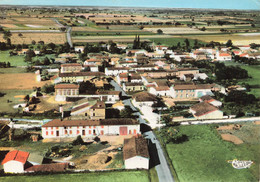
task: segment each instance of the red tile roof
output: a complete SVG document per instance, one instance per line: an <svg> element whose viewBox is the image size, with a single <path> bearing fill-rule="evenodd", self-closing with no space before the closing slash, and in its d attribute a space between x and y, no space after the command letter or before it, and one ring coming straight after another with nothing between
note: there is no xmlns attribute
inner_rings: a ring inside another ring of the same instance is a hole
<svg viewBox="0 0 260 182"><path fill-rule="evenodd" d="M231 56L231 54L227 53L220 53L219 56L223 57L227 56Z"/></svg>
<svg viewBox="0 0 260 182"><path fill-rule="evenodd" d="M123 156L125 161L126 160L133 157L137 156L146 157L144 158L149 158L149 153L146 139L141 136L135 136L129 139L124 139Z"/></svg>
<svg viewBox="0 0 260 182"><path fill-rule="evenodd" d="M219 109L210 104L205 102L201 102L201 103L196 104L191 107L192 110L195 111L195 116L200 116L205 115L211 112L216 111Z"/></svg>
<svg viewBox="0 0 260 182"><path fill-rule="evenodd" d="M84 103L86 104L83 104L79 106L74 107L71 111L71 112L75 112L88 107L90 106L89 103Z"/></svg>
<svg viewBox="0 0 260 182"><path fill-rule="evenodd" d="M11 152L7 153L3 161L2 160L2 165L3 165L8 162L13 160L18 161L24 164L25 164L29 156L29 153L27 152L16 150L12 151L9 151Z"/></svg>
<svg viewBox="0 0 260 182"><path fill-rule="evenodd" d="M100 72L74 72L70 73L59 73L59 77L70 77L85 76L105 76L105 74Z"/></svg>
<svg viewBox="0 0 260 182"><path fill-rule="evenodd" d="M129 118L114 118L110 119L92 120L65 120L55 119L43 125L42 127L60 127L77 126L92 126L109 125L138 125L139 123L137 120Z"/></svg>
<svg viewBox="0 0 260 182"><path fill-rule="evenodd" d="M52 164L46 164L38 165L34 165L26 169L25 170L25 171L30 172L62 172L66 170L69 166L69 164L67 163L54 163Z"/></svg>
<svg viewBox="0 0 260 182"><path fill-rule="evenodd" d="M82 67L82 65L78 63L70 63L66 64L61 64L61 67L76 67L74 66Z"/></svg>
<svg viewBox="0 0 260 182"><path fill-rule="evenodd" d="M55 84L55 89L79 89L79 85L73 84L57 84L56 86Z"/></svg>

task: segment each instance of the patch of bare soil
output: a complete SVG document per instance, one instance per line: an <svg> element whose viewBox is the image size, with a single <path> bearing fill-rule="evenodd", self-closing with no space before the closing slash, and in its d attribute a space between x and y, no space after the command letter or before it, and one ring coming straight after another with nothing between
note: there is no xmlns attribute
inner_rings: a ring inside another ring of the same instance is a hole
<svg viewBox="0 0 260 182"><path fill-rule="evenodd" d="M103 153L99 153L95 155L81 157L81 158L74 161L76 168L81 169L96 170L100 170L105 169L108 165L112 163L113 158L115 154L116 153L111 153L107 154Z"/></svg>
<svg viewBox="0 0 260 182"><path fill-rule="evenodd" d="M221 134L221 136L223 140L231 142L235 144L242 144L243 142L241 139L234 135L228 134Z"/></svg>
<svg viewBox="0 0 260 182"><path fill-rule="evenodd" d="M260 121L256 121L254 122L256 125L260 125Z"/></svg>
<svg viewBox="0 0 260 182"><path fill-rule="evenodd" d="M239 130L241 127L241 125L235 124L230 124L232 125L220 126L217 128L218 131L223 130Z"/></svg>

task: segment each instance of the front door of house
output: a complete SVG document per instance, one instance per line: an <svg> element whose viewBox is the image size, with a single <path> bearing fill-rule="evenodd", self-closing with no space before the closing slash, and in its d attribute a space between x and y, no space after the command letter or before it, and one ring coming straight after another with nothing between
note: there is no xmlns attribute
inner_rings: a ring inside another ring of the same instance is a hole
<svg viewBox="0 0 260 182"><path fill-rule="evenodd" d="M127 127L120 127L120 135L127 135Z"/></svg>

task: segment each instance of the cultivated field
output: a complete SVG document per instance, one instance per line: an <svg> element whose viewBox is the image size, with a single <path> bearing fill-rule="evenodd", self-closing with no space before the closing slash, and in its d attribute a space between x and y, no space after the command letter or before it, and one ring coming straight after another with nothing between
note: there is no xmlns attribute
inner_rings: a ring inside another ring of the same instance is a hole
<svg viewBox="0 0 260 182"><path fill-rule="evenodd" d="M121 35L117 35L117 36L84 36L80 36L74 37L72 38L74 43L79 42L99 42L101 41L106 42L110 40L112 40L116 42L133 42L135 35L124 35L126 36ZM149 39L156 38L169 38L172 36L168 35L143 35L140 37L141 41L149 41Z"/></svg>
<svg viewBox="0 0 260 182"><path fill-rule="evenodd" d="M10 37L12 44L31 44L33 40L37 42L42 41L47 44L53 42L51 43L60 44L64 44L66 41L66 37L65 33L47 32L49 33L41 32L21 32L22 36L19 36L19 33L12 33L12 36ZM0 34L0 40L1 42L5 41L3 38L3 34Z"/></svg>
<svg viewBox="0 0 260 182"><path fill-rule="evenodd" d="M1 19L0 25L3 26L3 27L11 30L16 29L22 30L25 29L44 29L42 30L51 29L58 29L59 27L57 23L53 20L49 18L45 18L27 17L23 17L19 16L21 17L8 17L5 19Z"/></svg>
<svg viewBox="0 0 260 182"><path fill-rule="evenodd" d="M206 32L201 31L195 28L183 27L170 27L166 28L144 28L144 30L154 32L152 33L157 33L157 30L160 29L164 32L162 33L169 34L205 34Z"/></svg>
<svg viewBox="0 0 260 182"><path fill-rule="evenodd" d="M98 22L110 22L114 21L114 22L118 21L123 22L159 22L163 22L167 21L166 19L162 19L151 17L146 17L141 15L137 15L117 14L113 13L109 14L105 13L94 13L96 14L90 13L87 13L83 14L75 14L78 16L82 15L86 17L88 20Z"/></svg>
<svg viewBox="0 0 260 182"><path fill-rule="evenodd" d="M33 87L40 87L47 83L49 83L49 81L36 82L36 75L33 73L15 73L11 74L5 73L7 74L0 74L0 90L10 90L14 89L21 90L33 89Z"/></svg>
<svg viewBox="0 0 260 182"><path fill-rule="evenodd" d="M253 43L259 44L260 42L260 38L259 33L250 33L246 34L222 34L204 35L189 35L179 36L179 37L191 39L197 39L206 42L214 41L216 42L225 43L229 40L232 40L233 44L236 45L247 45Z"/></svg>

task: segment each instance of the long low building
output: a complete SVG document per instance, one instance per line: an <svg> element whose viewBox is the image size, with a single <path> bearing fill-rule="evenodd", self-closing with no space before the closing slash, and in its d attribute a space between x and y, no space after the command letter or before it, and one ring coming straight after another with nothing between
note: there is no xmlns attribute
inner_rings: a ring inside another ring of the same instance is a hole
<svg viewBox="0 0 260 182"><path fill-rule="evenodd" d="M115 118L113 119L88 120L65 120L55 119L47 123L42 126L42 138L75 137L79 135L83 137L91 137L101 135L118 135L139 134L140 132L140 125L137 120L129 118Z"/></svg>

